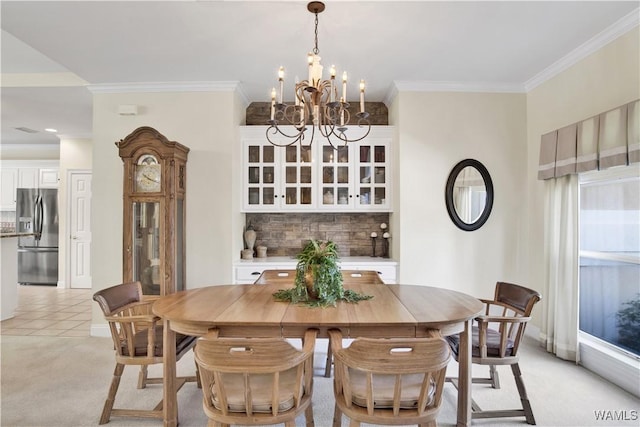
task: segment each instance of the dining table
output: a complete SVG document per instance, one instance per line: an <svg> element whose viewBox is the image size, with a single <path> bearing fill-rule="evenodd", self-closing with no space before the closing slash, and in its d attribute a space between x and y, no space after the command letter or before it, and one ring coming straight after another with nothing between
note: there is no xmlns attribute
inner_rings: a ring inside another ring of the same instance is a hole
<svg viewBox="0 0 640 427"><path fill-rule="evenodd" d="M193 336L202 336L213 330L217 330L218 336L302 338L308 328L319 329L318 337L328 337L327 330L334 328L340 329L344 337L402 338L460 334L458 365L458 381L457 426L471 425L471 321L483 311L484 306L480 300L461 292L438 287L398 284L353 284L347 288L373 297L356 303L338 301L335 307L313 307L303 304L276 300L272 294L283 287L281 283L241 285L219 285L196 288L162 296L153 304L153 313L163 319L164 426L173 427L178 426L178 412L176 382L175 334L180 333Z"/></svg>

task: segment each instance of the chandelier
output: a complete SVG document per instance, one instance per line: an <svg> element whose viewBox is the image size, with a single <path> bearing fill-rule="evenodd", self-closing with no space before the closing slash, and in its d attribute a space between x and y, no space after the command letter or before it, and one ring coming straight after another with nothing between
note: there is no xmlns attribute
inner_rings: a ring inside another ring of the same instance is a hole
<svg viewBox="0 0 640 427"><path fill-rule="evenodd" d="M309 146L313 141L316 131L325 138L334 149L365 138L369 133L371 125L368 120L369 114L365 110L364 96L365 88L365 80L360 80L359 88L360 92L360 110L355 114L358 127L364 128L364 134L359 132L358 136L350 140L347 136L348 126L352 120L347 99L347 71L342 72L342 93L339 97L339 88L335 81L336 73L335 65L331 67L329 80L322 78L323 67L320 62L318 43L318 14L325 10L325 4L316 0L307 4L307 10L315 15L315 45L312 51L307 55L308 67L308 79L295 83L294 104L284 104L284 68L280 67L278 73L279 93L273 88L271 92L271 104L269 126L266 132L267 140L274 146L289 146L304 141L309 126L311 130L309 140ZM283 131L282 125L292 126Z"/></svg>

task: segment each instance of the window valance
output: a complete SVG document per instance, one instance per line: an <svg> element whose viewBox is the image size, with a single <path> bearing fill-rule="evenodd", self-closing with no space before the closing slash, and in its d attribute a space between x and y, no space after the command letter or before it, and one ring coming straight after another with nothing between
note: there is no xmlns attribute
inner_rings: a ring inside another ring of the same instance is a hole
<svg viewBox="0 0 640 427"><path fill-rule="evenodd" d="M556 177L594 170L602 170L615 166L626 165L640 162L640 99L598 115L542 135L541 139L538 178L544 180Z"/></svg>

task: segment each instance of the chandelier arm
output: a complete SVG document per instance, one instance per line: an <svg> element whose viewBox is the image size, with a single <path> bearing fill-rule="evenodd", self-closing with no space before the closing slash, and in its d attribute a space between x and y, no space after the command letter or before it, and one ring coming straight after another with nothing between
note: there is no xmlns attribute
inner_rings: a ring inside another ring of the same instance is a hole
<svg viewBox="0 0 640 427"><path fill-rule="evenodd" d="M275 146L281 147L285 147L290 146L300 141L304 140L304 133L305 129L300 130L297 135L290 135L283 133L277 125L277 123L273 123L267 128L265 133L267 139L269 143ZM287 138L293 138L291 142L281 143L273 141L269 135L270 133L274 135L279 134Z"/></svg>
<svg viewBox="0 0 640 427"><path fill-rule="evenodd" d="M286 121L290 125L294 126L298 130L305 128L306 116L305 112L304 105L300 106L283 104L278 104L276 110L274 123L268 122L277 126L279 121ZM295 120L296 111L300 111L301 117L297 120Z"/></svg>

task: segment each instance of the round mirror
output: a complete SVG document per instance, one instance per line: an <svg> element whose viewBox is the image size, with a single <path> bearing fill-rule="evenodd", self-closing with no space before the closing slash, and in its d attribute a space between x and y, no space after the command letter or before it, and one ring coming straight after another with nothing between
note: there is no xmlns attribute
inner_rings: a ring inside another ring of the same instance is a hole
<svg viewBox="0 0 640 427"><path fill-rule="evenodd" d="M487 170L479 161L472 159L465 159L454 166L447 180L445 192L445 200L448 213L453 222L462 230L471 231L478 229L486 222L491 212L493 201L493 186L491 178Z"/></svg>

